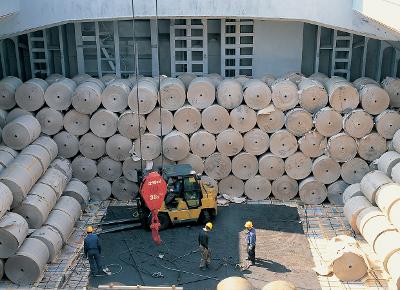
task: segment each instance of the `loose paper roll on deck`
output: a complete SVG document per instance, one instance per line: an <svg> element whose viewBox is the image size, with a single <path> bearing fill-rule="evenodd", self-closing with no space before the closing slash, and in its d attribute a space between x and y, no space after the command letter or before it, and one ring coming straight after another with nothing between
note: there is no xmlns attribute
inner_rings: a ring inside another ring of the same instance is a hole
<svg viewBox="0 0 400 290"><path fill-rule="evenodd" d="M329 107L325 107L316 113L314 120L315 126L318 132L322 135L328 137L338 134L342 129L342 116L337 112L331 108Z"/></svg>
<svg viewBox="0 0 400 290"><path fill-rule="evenodd" d="M371 133L359 140L358 141L358 153L360 157L368 161L372 161L380 157L383 153L387 151L387 145L386 141L383 137L376 133Z"/></svg>
<svg viewBox="0 0 400 290"><path fill-rule="evenodd" d="M231 197L240 197L243 195L244 191L244 182L239 178L233 175L229 175L221 180L218 185L219 193L222 194L226 194L230 196Z"/></svg>
<svg viewBox="0 0 400 290"><path fill-rule="evenodd" d="M11 76L8 76L0 80L0 94L3 98L0 98L0 108L5 110L9 110L13 108L16 104L15 97L15 93L17 89L21 84L22 86L22 82L19 78Z"/></svg>
<svg viewBox="0 0 400 290"><path fill-rule="evenodd" d="M300 137L311 130L313 126L313 122L311 114L303 109L299 108L297 108L290 111L286 114L286 120L285 125L287 130L297 137Z"/></svg>
<svg viewBox="0 0 400 290"><path fill-rule="evenodd" d="M297 181L293 179L286 175L283 175L277 179L272 182L272 193L274 197L282 201L287 201L293 198L297 195L298 189L298 185Z"/></svg>
<svg viewBox="0 0 400 290"><path fill-rule="evenodd" d="M228 128L230 124L230 116L227 110L221 106L217 105L213 105L209 107L202 111L202 124L204 129L210 133L216 134L220 133Z"/></svg>
<svg viewBox="0 0 400 290"><path fill-rule="evenodd" d="M245 188L244 186L245 195L252 200L258 201L260 200L264 200L270 196L271 192L271 185L270 181L266 178L260 175L255 175L257 176L252 177L245 182Z"/></svg>
<svg viewBox="0 0 400 290"><path fill-rule="evenodd" d="M232 110L230 113L231 122L231 126L236 130L242 133L248 132L250 130L255 127L257 120L257 116L254 110L245 105L240 105Z"/></svg>
<svg viewBox="0 0 400 290"><path fill-rule="evenodd" d="M74 135L79 136L84 134L89 131L90 125L90 119L89 115L80 113L77 111L72 109L65 114L63 121L63 123L65 130Z"/></svg>
<svg viewBox="0 0 400 290"><path fill-rule="evenodd" d="M234 79L224 79L219 85L217 89L217 94L216 98L219 105L227 109L233 109L237 107L242 103L243 99L242 88L241 83Z"/></svg>
<svg viewBox="0 0 400 290"><path fill-rule="evenodd" d="M202 77L196 77L190 84L188 88L187 95L187 99L190 104L194 107L198 109L205 109L213 104L215 100L215 94L216 90L214 85L211 79Z"/></svg>
<svg viewBox="0 0 400 290"><path fill-rule="evenodd" d="M5 215L7 211L9 211L13 201L13 195L11 191L5 184L1 183L0 184L0 219Z"/></svg>
<svg viewBox="0 0 400 290"><path fill-rule="evenodd" d="M380 86L378 82L373 79L372 79L368 77L361 77L353 81L353 85L358 89L356 90L361 90L363 86L370 84L377 85L378 87Z"/></svg>
<svg viewBox="0 0 400 290"><path fill-rule="evenodd" d="M293 154L293 153L297 151L298 145L296 138L289 131L285 130L281 130L272 134L270 138L270 151L277 156L282 158L286 158Z"/></svg>
<svg viewBox="0 0 400 290"><path fill-rule="evenodd" d="M91 159L97 159L104 155L106 147L106 143L104 139L97 136L90 132L84 135L80 138L79 145L79 150L83 156L84 156Z"/></svg>
<svg viewBox="0 0 400 290"><path fill-rule="evenodd" d="M76 88L72 97L72 105L75 109L77 111L83 114L91 114L95 112L101 103L101 99L102 87L97 83L90 81L85 81Z"/></svg>
<svg viewBox="0 0 400 290"><path fill-rule="evenodd" d="M349 184L359 183L365 174L367 174L370 170L368 163L364 160L360 158L355 158L353 159L348 161L342 164L341 169L341 176L344 181Z"/></svg>
<svg viewBox="0 0 400 290"><path fill-rule="evenodd" d="M390 106L392 107L399 108L400 106L400 97L399 99L400 93L400 79L397 78L387 77L382 81L381 85L386 91L389 95L390 99Z"/></svg>
<svg viewBox="0 0 400 290"><path fill-rule="evenodd" d="M341 113L343 112L345 113L356 108L359 103L359 95L357 89L349 82L343 78L335 76L331 78L326 80L325 85L328 93L330 106L337 111Z"/></svg>
<svg viewBox="0 0 400 290"><path fill-rule="evenodd" d="M299 192L300 198L304 203L309 204L315 205L320 204L326 199L327 195L327 191L326 186L322 183L318 181L313 177L309 177L300 182L299 187Z"/></svg>
<svg viewBox="0 0 400 290"><path fill-rule="evenodd" d="M189 142L189 138L184 134L178 131L174 130L166 136L164 138L162 146L163 146L163 152L166 158L167 158L173 161L177 161L181 160L185 158L189 155L190 147Z"/></svg>
<svg viewBox="0 0 400 290"><path fill-rule="evenodd" d="M147 114L151 112L155 107L157 103L157 88L154 82L144 79L140 79L138 83L133 87L128 97L128 103L129 107L133 112L141 114Z"/></svg>
<svg viewBox="0 0 400 290"><path fill-rule="evenodd" d="M258 171L258 162L257 158L249 153L244 152L237 154L232 160L232 173L237 177L241 179L246 180L256 175Z"/></svg>
<svg viewBox="0 0 400 290"><path fill-rule="evenodd" d="M118 131L124 136L131 139L135 139L139 137L139 123L140 125L140 134L143 134L146 130L146 120L144 116L143 115L139 115L130 110L128 110L123 113L119 116L117 127L118 127Z"/></svg>
<svg viewBox="0 0 400 290"><path fill-rule="evenodd" d="M268 154L265 154L259 158L259 171L260 175L270 180L275 180L280 177L284 174L285 170L284 160L281 158L271 153L266 153Z"/></svg>
<svg viewBox="0 0 400 290"><path fill-rule="evenodd" d="M54 83L50 85L46 90L44 97L46 104L51 108L57 110L67 110L70 106L72 102L72 96L76 87L76 83L72 80L67 78L65 78L60 81Z"/></svg>
<svg viewBox="0 0 400 290"><path fill-rule="evenodd" d="M345 162L355 157L357 153L357 144L355 140L350 136L344 133L340 133L336 135L329 138L328 143L327 151L332 158L339 162Z"/></svg>
<svg viewBox="0 0 400 290"><path fill-rule="evenodd" d="M255 155L260 155L264 153L268 150L269 146L269 138L268 134L257 128L255 128L244 134L243 138L244 144L244 150L249 153Z"/></svg>
<svg viewBox="0 0 400 290"><path fill-rule="evenodd" d="M277 109L272 104L267 107L257 112L257 124L260 129L268 133L273 133L279 130L284 126L285 122L285 115L281 110Z"/></svg>
<svg viewBox="0 0 400 290"><path fill-rule="evenodd" d="M296 152L288 157L285 161L285 171L288 176L294 179L298 180L306 178L311 172L312 170L312 162L310 158L306 156L301 152Z"/></svg>
<svg viewBox="0 0 400 290"><path fill-rule="evenodd" d="M349 135L354 138L361 138L365 136L370 133L374 125L373 119L372 119L371 115L363 110L359 109L358 110L354 110L344 116L343 121L343 127L345 132Z"/></svg>
<svg viewBox="0 0 400 290"><path fill-rule="evenodd" d="M205 159L204 164L204 172L210 177L216 180L219 180L224 178L228 176L231 171L231 161L229 157L223 154L217 152L212 154L207 158Z"/></svg>
<svg viewBox="0 0 400 290"><path fill-rule="evenodd" d="M218 86L224 79L224 77L217 73L210 73L212 74L207 74L206 77L211 80L211 81L214 85L215 87L219 87Z"/></svg>
<svg viewBox="0 0 400 290"><path fill-rule="evenodd" d="M237 131L233 129L227 129L219 134L216 139L216 143L218 151L228 156L233 156L239 153L242 149L244 145L244 143L242 135Z"/></svg>
<svg viewBox="0 0 400 290"><path fill-rule="evenodd" d="M327 145L327 138L322 135L316 131L312 131L308 132L302 137L298 140L299 148L305 155L309 157L314 158L321 156L324 152Z"/></svg>
<svg viewBox="0 0 400 290"><path fill-rule="evenodd" d="M389 139L393 138L393 137L396 132L396 131L400 129L400 115L397 111L391 110L386 110L380 114L375 118L376 128L377 132L384 138Z"/></svg>
<svg viewBox="0 0 400 290"><path fill-rule="evenodd" d="M23 109L29 111L35 111L39 109L43 106L45 101L44 96L46 90L48 86L48 82L38 78L34 78L27 81L17 88L15 95L15 100L18 106Z"/></svg>
<svg viewBox="0 0 400 290"><path fill-rule="evenodd" d="M134 152L138 157L143 159L144 160L152 160L156 158L160 155L161 151L161 138L153 134L148 133L144 133L140 138L136 139L133 143Z"/></svg>
<svg viewBox="0 0 400 290"><path fill-rule="evenodd" d="M372 205L365 196L355 196L347 200L344 206L344 214L347 219L349 222L353 230L357 233L359 233L356 223L357 218L360 212L364 209L370 207L372 207Z"/></svg>
<svg viewBox="0 0 400 290"><path fill-rule="evenodd" d="M201 126L201 114L199 110L192 106L184 106L180 108L174 113L173 122L173 124L177 130L185 134L191 134L196 132Z"/></svg>
<svg viewBox="0 0 400 290"><path fill-rule="evenodd" d="M327 105L328 101L328 96L326 91L323 85L319 81L311 79L306 78L302 78L299 84L299 103L302 108L311 113L315 113Z"/></svg>
<svg viewBox="0 0 400 290"><path fill-rule="evenodd" d="M271 91L269 87L262 81L256 79L253 79L246 81L243 87L243 92L244 100L247 106L255 110L259 110L263 109L267 107L271 101Z"/></svg>
<svg viewBox="0 0 400 290"><path fill-rule="evenodd" d="M173 120L173 116L171 112L163 108L162 108L160 113L160 107L156 107L151 113L147 115L146 120L146 126L150 133L160 136L164 136L170 133L172 130L174 126ZM161 132L161 126L162 127L162 131L164 132ZM160 119L160 114L161 116L161 122Z"/></svg>
<svg viewBox="0 0 400 290"><path fill-rule="evenodd" d="M312 167L312 171L315 178L319 181L325 184L330 184L336 181L340 176L340 168L341 170L339 163L337 162L333 159L325 155L323 155L314 160Z"/></svg>
<svg viewBox="0 0 400 290"><path fill-rule="evenodd" d="M297 85L291 81L287 79L278 79L273 83L271 87L272 91L272 100L275 107L283 111L285 111L293 108L297 105L299 101Z"/></svg>
<svg viewBox="0 0 400 290"><path fill-rule="evenodd" d="M102 103L105 108L110 111L115 112L121 112L127 108L128 102L128 96L131 90L128 80L117 79L110 82L106 87L102 93Z"/></svg>

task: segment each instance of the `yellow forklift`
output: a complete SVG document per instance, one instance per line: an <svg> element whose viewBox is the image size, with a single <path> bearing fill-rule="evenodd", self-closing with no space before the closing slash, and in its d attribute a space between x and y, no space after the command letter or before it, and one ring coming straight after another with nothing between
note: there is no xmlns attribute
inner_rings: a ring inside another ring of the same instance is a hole
<svg viewBox="0 0 400 290"><path fill-rule="evenodd" d="M167 193L158 214L160 225L160 231L169 227L169 226L185 222L194 222L205 223L215 218L217 214L217 189L201 180L201 176L196 174L192 169L191 165L187 164L166 165L160 173L167 183ZM146 228L150 225L152 216L150 210L146 207L140 191L137 200L139 216L141 222ZM141 182L146 174L146 173L138 175Z"/></svg>

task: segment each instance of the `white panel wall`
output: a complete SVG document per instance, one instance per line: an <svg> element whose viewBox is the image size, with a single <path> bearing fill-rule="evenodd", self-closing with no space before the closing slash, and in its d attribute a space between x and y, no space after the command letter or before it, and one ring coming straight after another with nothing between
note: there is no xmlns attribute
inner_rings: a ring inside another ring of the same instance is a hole
<svg viewBox="0 0 400 290"><path fill-rule="evenodd" d="M0 19L3 17L5 17L13 14L19 11L20 4L20 0L1 0L0 3Z"/></svg>
<svg viewBox="0 0 400 290"><path fill-rule="evenodd" d="M277 19L307 22L368 35L373 38L396 40L400 39L400 34L381 25L354 11L352 0L267 0L228 0L163 0L158 2L158 17L163 18L188 17L199 18L203 17L220 18L229 17L267 19ZM88 21L97 20L132 18L131 0L35 0L20 0L20 10L12 17L0 18L0 38L4 38L30 30L76 20L84 20ZM134 0L135 17L155 17L155 0Z"/></svg>
<svg viewBox="0 0 400 290"><path fill-rule="evenodd" d="M255 21L255 34L254 69L254 76L259 77L267 73L271 73L278 77L287 72L292 71L301 71L303 42L303 23L299 22L273 21Z"/></svg>

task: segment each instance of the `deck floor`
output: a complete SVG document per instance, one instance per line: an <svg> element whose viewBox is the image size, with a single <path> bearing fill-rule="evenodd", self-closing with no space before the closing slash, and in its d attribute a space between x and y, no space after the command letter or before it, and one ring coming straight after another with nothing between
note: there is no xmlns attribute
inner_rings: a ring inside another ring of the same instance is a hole
<svg viewBox="0 0 400 290"><path fill-rule="evenodd" d="M106 201L99 203L91 203L87 211L78 222L77 227L56 262L48 265L42 280L34 286L41 288L84 288L89 286L89 264L82 254L83 236L86 225L98 222L103 218L107 211L107 206L126 206L130 203L114 201ZM296 200L284 203L274 200L269 200L255 204L285 205L297 209L304 234L299 235L307 238L311 255L307 262L312 266L326 263L328 241L333 237L341 234L354 235L354 233L346 222L343 213L343 208L326 204L318 206L303 206ZM318 285L312 284L310 288L301 284L301 289L387 289L391 286L388 282L388 275L383 271L382 264L361 236L355 236L360 243L362 250L367 254L371 268L368 274L359 281L350 283L341 283L334 275L326 277L314 275ZM270 253L266 253L264 258L257 250L257 256L267 261L259 260L261 272L253 268L252 273L242 273L251 280L251 274L255 278L259 275L264 277L260 280L268 280L275 278L289 277L294 274L293 267L285 261L271 265L271 260L277 262ZM278 244L290 251L290 238L285 237L286 244L282 242L283 239L278 236L272 240L270 236L268 243ZM0 287L17 287L6 280L1 280ZM195 227L182 227L182 231L189 231L192 236ZM254 279L253 282L258 286L266 282ZM198 252L193 257L191 264L198 261ZM114 266L113 271L119 271L118 266ZM297 233L291 233L295 241ZM119 262L124 267L128 267L123 262ZM240 219L247 219L244 214ZM187 241L192 246L193 240ZM221 266L226 272L227 267ZM168 231L161 234L168 235ZM261 232L257 236L264 236ZM224 264L230 264L230 260ZM118 282L117 278L112 281ZM285 250L281 248L278 252Z"/></svg>

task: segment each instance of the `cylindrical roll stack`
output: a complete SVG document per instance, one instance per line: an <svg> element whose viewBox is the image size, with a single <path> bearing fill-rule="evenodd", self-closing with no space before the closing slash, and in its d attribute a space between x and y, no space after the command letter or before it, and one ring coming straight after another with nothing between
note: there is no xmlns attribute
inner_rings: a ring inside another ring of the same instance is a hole
<svg viewBox="0 0 400 290"><path fill-rule="evenodd" d="M97 200L113 197L125 199L135 197L139 186L136 173L152 161L153 167L174 163L189 163L196 172L221 181L231 175L248 184L243 191L240 183L238 192L249 192L248 198L260 199L258 184L265 179L271 184L271 192L286 200L301 192L300 197L306 203L323 203L325 194L330 201L340 204L343 191L347 184L359 183L363 175L370 171L370 163L386 152L388 145L400 148L395 133L400 126L400 115L396 110L396 97L400 90L397 79L387 78L381 84L364 77L351 82L339 77L330 78L319 73L308 78L299 73L288 73L279 78L267 75L259 80L242 76L228 80L216 74L198 77L190 72L176 78L159 78L119 79L114 75L108 75L98 80L83 74L70 79L55 74L46 80L33 79L23 83L18 78L8 77L0 82L0 91L5 97L0 102L0 109L14 111L7 116L6 110L1 116L7 122L2 133L5 145L20 151L39 136L40 132L52 136L58 147L58 155L71 160L74 177L88 184L92 196ZM0 165L5 168L7 161L8 153L0 150ZM276 191L282 181L289 186L282 188L289 191L282 197ZM394 160L385 165L388 171L396 165ZM21 174L21 179L29 180L29 174ZM314 192L313 196L305 196L305 192ZM31 112L36 112L37 123ZM251 188L249 179L256 183Z"/></svg>

